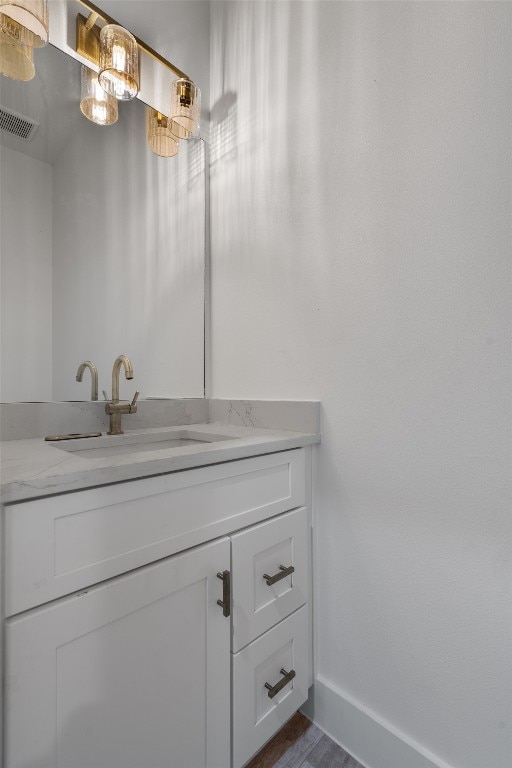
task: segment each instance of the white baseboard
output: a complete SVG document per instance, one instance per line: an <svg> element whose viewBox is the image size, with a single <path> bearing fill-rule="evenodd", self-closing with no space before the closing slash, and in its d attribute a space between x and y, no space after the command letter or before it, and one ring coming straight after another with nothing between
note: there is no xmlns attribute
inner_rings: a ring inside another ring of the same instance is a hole
<svg viewBox="0 0 512 768"><path fill-rule="evenodd" d="M352 700L321 677L317 676L308 700L301 709L308 718L366 768L454 768L395 729L366 708Z"/></svg>

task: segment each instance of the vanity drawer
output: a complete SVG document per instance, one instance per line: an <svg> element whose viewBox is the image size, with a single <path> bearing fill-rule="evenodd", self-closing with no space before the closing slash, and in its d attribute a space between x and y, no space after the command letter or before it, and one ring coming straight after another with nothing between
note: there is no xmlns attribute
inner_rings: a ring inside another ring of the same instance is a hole
<svg viewBox="0 0 512 768"><path fill-rule="evenodd" d="M301 508L232 535L232 551L233 593L232 598L233 628L232 651L237 652L298 608L307 602L308 580L308 526L307 509Z"/></svg>
<svg viewBox="0 0 512 768"><path fill-rule="evenodd" d="M241 768L282 726L305 701L308 694L308 614L307 605L301 608L238 653L233 656L233 768ZM283 672L289 673L293 671L296 675L271 697L272 691L267 689L266 684L279 688L286 678Z"/></svg>
<svg viewBox="0 0 512 768"><path fill-rule="evenodd" d="M178 552L303 505L305 501L305 461L303 449L289 451L219 464L7 506L5 510L5 615L9 616Z"/></svg>

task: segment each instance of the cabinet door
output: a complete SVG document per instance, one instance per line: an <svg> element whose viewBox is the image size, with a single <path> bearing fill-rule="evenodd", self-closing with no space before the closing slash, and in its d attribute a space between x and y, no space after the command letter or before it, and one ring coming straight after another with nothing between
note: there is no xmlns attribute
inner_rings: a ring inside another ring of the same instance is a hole
<svg viewBox="0 0 512 768"><path fill-rule="evenodd" d="M229 568L229 539L224 539L166 559L80 593L6 621L6 739L5 768L219 768L230 765L230 622L216 602L222 598L222 584L216 572Z"/></svg>

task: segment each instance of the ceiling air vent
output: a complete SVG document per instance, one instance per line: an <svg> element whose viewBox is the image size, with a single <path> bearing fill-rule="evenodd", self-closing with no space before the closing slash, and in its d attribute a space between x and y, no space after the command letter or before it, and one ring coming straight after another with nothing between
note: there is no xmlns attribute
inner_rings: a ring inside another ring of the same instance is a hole
<svg viewBox="0 0 512 768"><path fill-rule="evenodd" d="M39 123L16 112L0 105L0 126L1 130L5 131L22 139L28 141L32 140L37 130Z"/></svg>

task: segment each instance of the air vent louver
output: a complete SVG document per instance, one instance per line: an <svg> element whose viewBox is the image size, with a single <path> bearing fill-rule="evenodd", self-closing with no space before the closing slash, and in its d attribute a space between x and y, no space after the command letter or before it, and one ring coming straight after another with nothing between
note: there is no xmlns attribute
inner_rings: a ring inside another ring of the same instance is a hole
<svg viewBox="0 0 512 768"><path fill-rule="evenodd" d="M37 130L39 123L16 112L0 105L0 126L1 130L5 131L22 139L28 141L32 140Z"/></svg>

